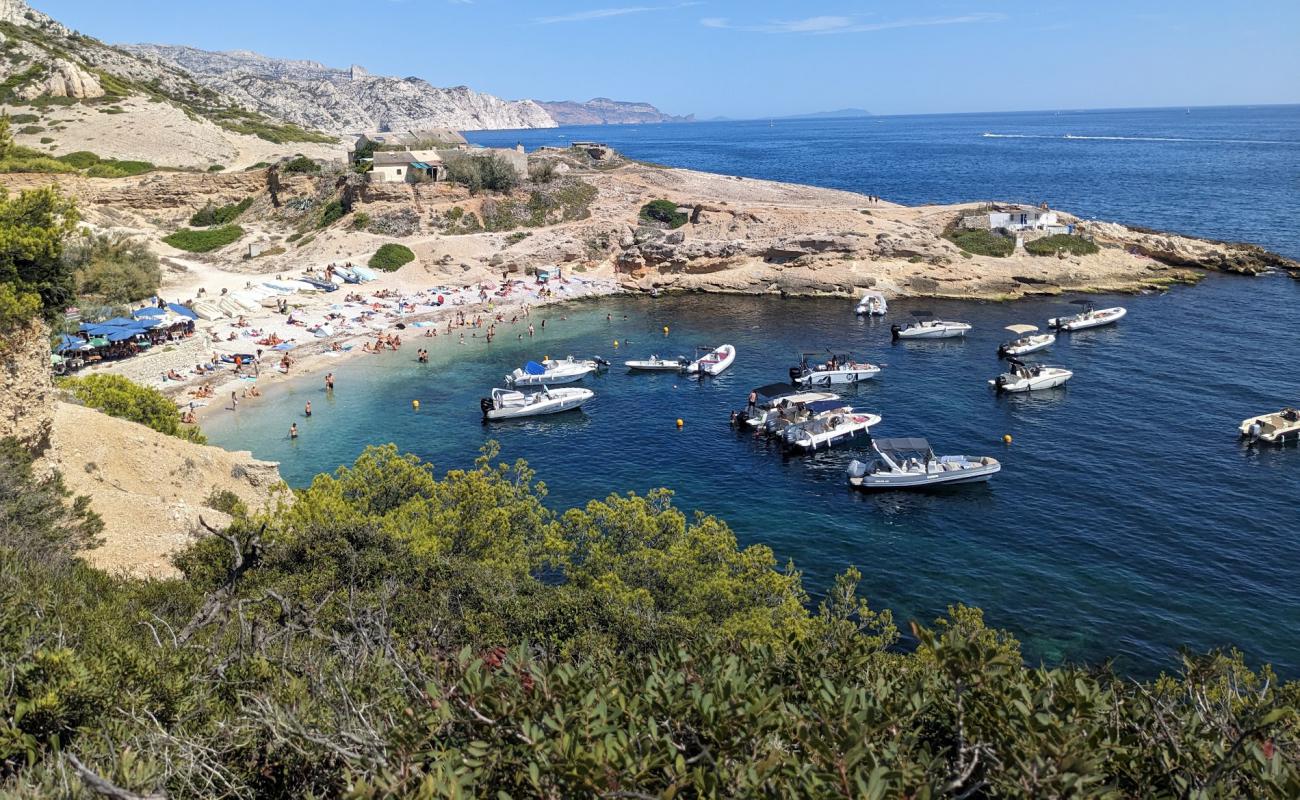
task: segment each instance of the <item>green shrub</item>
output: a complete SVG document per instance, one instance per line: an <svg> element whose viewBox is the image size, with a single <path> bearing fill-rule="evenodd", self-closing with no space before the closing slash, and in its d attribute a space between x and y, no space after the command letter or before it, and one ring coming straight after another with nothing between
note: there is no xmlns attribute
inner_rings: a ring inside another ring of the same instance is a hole
<svg viewBox="0 0 1300 800"><path fill-rule="evenodd" d="M358 211L354 213L353 219L351 224L352 230L363 231L371 224L371 217L367 213Z"/></svg>
<svg viewBox="0 0 1300 800"><path fill-rule="evenodd" d="M50 144L56 141L51 137L41 137L39 141L41 145L42 144Z"/></svg>
<svg viewBox="0 0 1300 800"><path fill-rule="evenodd" d="M321 170L320 165L315 161L304 156L297 156L283 165L282 170L287 173L294 174L318 174Z"/></svg>
<svg viewBox="0 0 1300 800"><path fill-rule="evenodd" d="M102 160L97 164L91 166L86 173L89 177L108 178L132 177L152 171L157 168L152 163L143 161Z"/></svg>
<svg viewBox="0 0 1300 800"><path fill-rule="evenodd" d="M4 316L11 318L9 324L26 321L15 317L30 310L30 293L40 297L39 309L48 320L52 320L72 304L75 296L75 285L72 270L63 260L64 241L74 231L80 218L74 202L60 194L56 187L48 186L40 189L24 191L15 196L0 192L0 268L0 285L7 286Z"/></svg>
<svg viewBox="0 0 1300 800"><path fill-rule="evenodd" d="M643 206L640 210L639 217L640 221L645 224L660 226L665 226L670 229L676 229L686 224L689 218L686 214L678 210L677 204L667 200L660 199L652 201Z"/></svg>
<svg viewBox="0 0 1300 800"><path fill-rule="evenodd" d="M121 236L100 234L83 236L71 240L64 251L64 262L73 271L77 295L109 305L128 304L156 294L161 281L161 270L158 259L143 240Z"/></svg>
<svg viewBox="0 0 1300 800"><path fill-rule="evenodd" d="M103 522L90 508L88 498L80 497L70 502L71 496L58 472L50 472L38 478L33 466L34 458L12 438L0 439L0 554L22 553L45 564L66 563L81 552L99 545ZM11 587L12 573L8 580L0 580L0 586ZM1 554L0 565L13 563ZM0 708L5 707L4 692L0 692Z"/></svg>
<svg viewBox="0 0 1300 800"><path fill-rule="evenodd" d="M11 123L17 125L24 125L39 122L41 118L37 115L28 113L21 113L10 116Z"/></svg>
<svg viewBox="0 0 1300 800"><path fill-rule="evenodd" d="M203 253L219 249L239 240L244 234L243 228L237 225L227 225L222 227L201 230L183 229L163 238L164 242L173 247L190 252Z"/></svg>
<svg viewBox="0 0 1300 800"><path fill-rule="evenodd" d="M240 515L246 512L246 507L240 497L231 490L223 490L214 488L204 501L205 506L232 516Z"/></svg>
<svg viewBox="0 0 1300 800"><path fill-rule="evenodd" d="M233 222L252 206L254 198L248 197L237 203L214 207L210 202L190 217L190 225L196 227L207 227L215 225L224 225Z"/></svg>
<svg viewBox="0 0 1300 800"><path fill-rule="evenodd" d="M220 164L214 164L209 166L207 171L211 173L221 172L225 170L225 166Z"/></svg>
<svg viewBox="0 0 1300 800"><path fill-rule="evenodd" d="M369 267L379 270L389 272L395 271L404 265L414 260L415 254L407 247L401 244L389 243L380 247L368 262Z"/></svg>
<svg viewBox="0 0 1300 800"><path fill-rule="evenodd" d="M303 236L303 232L296 232L289 235L286 239L287 242L292 243L300 240Z"/></svg>
<svg viewBox="0 0 1300 800"><path fill-rule="evenodd" d="M945 231L944 237L955 244L965 252L980 255L999 257L1009 256L1013 252L1015 245L1014 240L1008 237L999 235L988 230L959 228L954 226Z"/></svg>
<svg viewBox="0 0 1300 800"><path fill-rule="evenodd" d="M156 431L197 443L206 443L205 439L197 429L182 425L179 412L174 401L156 390L136 384L122 376L111 374L94 374L64 379L59 382L60 387L70 391L78 402L112 416L142 424Z"/></svg>
<svg viewBox="0 0 1300 800"><path fill-rule="evenodd" d="M318 228L325 228L342 218L345 213L341 200L332 200L323 207L318 222Z"/></svg>
<svg viewBox="0 0 1300 800"><path fill-rule="evenodd" d="M1098 246L1094 242L1077 235L1057 234L1025 242L1024 249L1031 254L1039 256L1052 256L1061 251L1074 255L1090 255L1099 252Z"/></svg>
<svg viewBox="0 0 1300 800"><path fill-rule="evenodd" d="M95 153L87 151L76 151L58 157L58 160L76 169L87 169L99 163L100 159Z"/></svg>
<svg viewBox="0 0 1300 800"><path fill-rule="evenodd" d="M34 292L21 290L11 282L0 282L0 333L7 332L15 327L28 322L41 313L42 307L40 295Z"/></svg>
<svg viewBox="0 0 1300 800"><path fill-rule="evenodd" d="M546 160L530 164L528 170L530 179L535 183L550 183L556 175L556 163L550 160Z"/></svg>
<svg viewBox="0 0 1300 800"><path fill-rule="evenodd" d="M446 160L447 180L465 186L472 194L484 190L496 192L509 192L519 185L520 177L513 165L502 156L496 153L476 155L466 153L454 156Z"/></svg>
<svg viewBox="0 0 1300 800"><path fill-rule="evenodd" d="M45 128L37 125L29 125L22 128L17 132L26 135L34 135L45 132Z"/></svg>

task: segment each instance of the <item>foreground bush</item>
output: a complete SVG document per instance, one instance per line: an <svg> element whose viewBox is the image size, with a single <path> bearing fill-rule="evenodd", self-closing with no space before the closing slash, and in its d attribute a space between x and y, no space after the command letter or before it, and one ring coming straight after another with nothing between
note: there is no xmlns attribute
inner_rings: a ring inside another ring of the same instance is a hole
<svg viewBox="0 0 1300 800"><path fill-rule="evenodd" d="M972 254L999 257L1009 256L1014 251L1015 243L1013 239L982 229L953 228L946 230L943 236L964 251Z"/></svg>
<svg viewBox="0 0 1300 800"><path fill-rule="evenodd" d="M179 412L174 402L157 390L136 384L122 376L110 374L93 374L61 380L59 386L70 391L80 403L113 416L139 423L159 432L201 444L207 442L198 429L182 425Z"/></svg>
<svg viewBox="0 0 1300 800"><path fill-rule="evenodd" d="M191 252L204 253L222 248L240 239L244 234L244 228L234 224L221 227L201 230L182 229L162 239L165 243L175 248Z"/></svg>
<svg viewBox="0 0 1300 800"><path fill-rule="evenodd" d="M521 180L521 176L511 163L497 153L491 153L484 155L456 155L446 160L447 180L465 186L473 194L484 190L496 192L509 192L518 186Z"/></svg>
<svg viewBox="0 0 1300 800"><path fill-rule="evenodd" d="M639 216L641 222L645 224L674 229L681 227L687 223L689 217L684 213L679 211L677 204L667 200L660 199L649 202L640 209Z"/></svg>
<svg viewBox="0 0 1300 800"><path fill-rule="evenodd" d="M857 597L857 572L842 574L822 604L808 609L797 572L779 568L767 547L740 548L722 521L678 512L666 492L612 497L557 515L525 464L494 464L490 447L472 468L437 476L430 466L388 447L370 449L352 466L318 478L290 504L203 538L176 559L184 577L148 583L106 575L64 558L35 558L22 539L0 545L0 668L11 679L0 683L0 794L76 796L91 773L119 788L106 796L228 797L1176 797L1295 797L1300 791L1296 684L1280 684L1268 669L1252 673L1237 654L1185 659L1178 675L1140 684L1099 669L1025 667L1013 638L985 627L978 611L957 606L931 627L912 626L915 650L901 653L892 621ZM45 539L75 539L76 522L49 524ZM0 531L10 524L11 505L0 504Z"/></svg>
<svg viewBox="0 0 1300 800"><path fill-rule="evenodd" d="M1063 252L1073 255L1090 255L1099 252L1099 247L1093 242L1076 235L1058 234L1025 242L1024 246L1026 251L1033 255L1050 256Z"/></svg>
<svg viewBox="0 0 1300 800"><path fill-rule="evenodd" d="M381 246L367 263L370 268L388 272L395 271L404 265L414 260L415 256L412 250L406 246L394 243L389 243Z"/></svg>
<svg viewBox="0 0 1300 800"><path fill-rule="evenodd" d="M127 304L155 295L161 282L161 269L157 257L142 240L118 235L96 234L73 239L65 249L64 261L72 269L78 295L109 305Z"/></svg>

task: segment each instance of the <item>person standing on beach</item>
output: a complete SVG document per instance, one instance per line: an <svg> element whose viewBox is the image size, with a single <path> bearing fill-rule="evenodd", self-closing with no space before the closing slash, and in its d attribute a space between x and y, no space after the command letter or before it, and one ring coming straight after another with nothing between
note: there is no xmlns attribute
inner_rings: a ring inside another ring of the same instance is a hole
<svg viewBox="0 0 1300 800"><path fill-rule="evenodd" d="M309 418L312 416L311 402L308 400L305 406L305 416Z"/></svg>

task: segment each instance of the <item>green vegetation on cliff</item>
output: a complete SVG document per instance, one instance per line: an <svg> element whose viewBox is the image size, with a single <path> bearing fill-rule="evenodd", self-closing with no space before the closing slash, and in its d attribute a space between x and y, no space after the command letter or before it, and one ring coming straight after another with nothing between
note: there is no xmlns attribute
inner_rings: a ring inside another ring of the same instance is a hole
<svg viewBox="0 0 1300 800"><path fill-rule="evenodd" d="M64 197L53 186L35 190L25 191L13 198L0 187L0 286L8 287L0 297L0 327L25 322L37 311L48 319L63 311L73 300L75 288L72 272L62 263L63 241L76 227L79 217L74 202Z"/></svg>
<svg viewBox="0 0 1300 800"><path fill-rule="evenodd" d="M962 228L953 226L944 231L943 237L955 244L966 253L997 257L1005 257L1010 255L1015 247L1015 241L1011 238L994 233L988 230Z"/></svg>
<svg viewBox="0 0 1300 800"><path fill-rule="evenodd" d="M684 226L688 221L688 215L678 210L677 204L668 200L661 199L652 201L641 207L639 214L639 219L642 224L671 229L675 229Z"/></svg>
<svg viewBox="0 0 1300 800"><path fill-rule="evenodd" d="M1099 252L1099 247L1093 242L1078 235L1058 234L1025 242L1024 246L1026 251L1033 255L1046 256L1056 255L1061 252L1073 255L1090 255Z"/></svg>
<svg viewBox="0 0 1300 800"><path fill-rule="evenodd" d="M239 240L244 234L243 228L233 224L216 228L200 229L181 229L163 238L162 241L173 247L190 252L203 253L219 249Z"/></svg>
<svg viewBox="0 0 1300 800"><path fill-rule="evenodd" d="M0 671L12 678L0 683L0 790L27 796L84 794L88 774L135 795L186 797L1074 797L1294 797L1299 795L1297 685L1246 668L1237 654L1187 658L1179 675L1139 684L1101 669L1025 667L1013 637L985 627L979 611L958 606L931 627L915 625L906 652L892 619L859 598L857 571L842 574L823 602L810 609L799 574L763 546L741 547L723 521L676 510L668 492L615 496L560 513L547 509L545 488L523 462L498 464L491 444L472 468L436 475L432 467L389 446L369 449L351 466L320 477L275 512L237 518L176 556L181 578L145 582L96 572L70 556L89 530L77 513L43 512L39 540L0 535ZM34 479L0 460L3 496L25 496ZM0 533L22 524L23 505L0 502Z"/></svg>
<svg viewBox="0 0 1300 800"><path fill-rule="evenodd" d="M122 376L113 374L91 374L62 379L58 386L72 393L78 402L109 415L141 424L159 432L201 444L207 441L196 428L183 425L175 401L156 390L137 384Z"/></svg>
<svg viewBox="0 0 1300 800"><path fill-rule="evenodd" d="M389 243L381 246L369 260L367 265L371 268L387 272L395 271L406 264L414 260L415 256L412 250L404 245L393 243Z"/></svg>

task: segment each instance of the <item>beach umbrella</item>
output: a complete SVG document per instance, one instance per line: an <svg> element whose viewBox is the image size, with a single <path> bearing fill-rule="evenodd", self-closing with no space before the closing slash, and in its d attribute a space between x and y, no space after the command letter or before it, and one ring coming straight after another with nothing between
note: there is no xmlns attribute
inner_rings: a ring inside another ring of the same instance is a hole
<svg viewBox="0 0 1300 800"><path fill-rule="evenodd" d="M157 317L148 317L138 321L138 327L145 329L150 329L167 326L171 323L165 317L159 316Z"/></svg>
<svg viewBox="0 0 1300 800"><path fill-rule="evenodd" d="M116 342L125 341L133 338L138 335L138 331L131 329L118 329L116 332L108 334L106 338L107 338L109 342Z"/></svg>
<svg viewBox="0 0 1300 800"><path fill-rule="evenodd" d="M129 318L117 317L100 323L100 325L122 328L130 328L136 326L137 320Z"/></svg>
<svg viewBox="0 0 1300 800"><path fill-rule="evenodd" d="M168 312L164 309L154 307L146 307L132 312L132 316L137 319L140 319L146 317L159 317L164 315Z"/></svg>
<svg viewBox="0 0 1300 800"><path fill-rule="evenodd" d="M176 314L191 320L198 320L198 315L193 310L186 306L175 303L167 304L167 309Z"/></svg>
<svg viewBox="0 0 1300 800"><path fill-rule="evenodd" d="M108 346L110 342L106 339L101 337L96 337L89 340L88 344L93 348L100 348Z"/></svg>
<svg viewBox="0 0 1300 800"><path fill-rule="evenodd" d="M91 346L85 340L64 334L60 336L59 342L56 347L56 351L62 353L62 352L77 351L91 349Z"/></svg>

